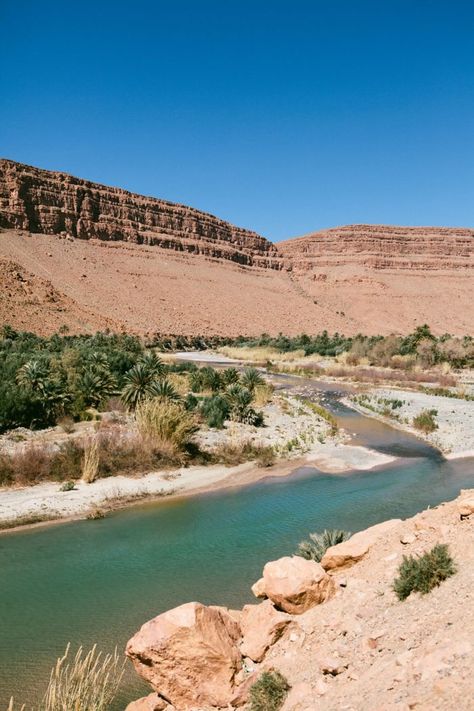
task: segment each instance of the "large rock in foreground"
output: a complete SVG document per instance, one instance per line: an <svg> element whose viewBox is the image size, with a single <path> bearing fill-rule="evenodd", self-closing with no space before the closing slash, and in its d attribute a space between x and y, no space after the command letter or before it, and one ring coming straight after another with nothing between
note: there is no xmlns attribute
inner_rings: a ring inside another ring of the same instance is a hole
<svg viewBox="0 0 474 711"><path fill-rule="evenodd" d="M348 540L327 549L321 561L322 567L326 570L330 570L347 566L354 564L366 555L370 548L382 535L401 522L401 519L392 519L373 526L355 534Z"/></svg>
<svg viewBox="0 0 474 711"><path fill-rule="evenodd" d="M275 609L270 600L266 600L258 605L247 605L243 608L241 620L241 626L243 638L240 648L242 654L256 662L261 662L266 652L281 636L292 619L286 614Z"/></svg>
<svg viewBox="0 0 474 711"><path fill-rule="evenodd" d="M237 644L240 639L240 628L224 608L208 607L193 601L159 615L144 625L127 644L126 653L132 661L138 674L152 685L156 692L178 710L199 706L226 707L234 698L236 690L235 678L241 667L241 657Z"/></svg>
<svg viewBox="0 0 474 711"><path fill-rule="evenodd" d="M325 571L320 564L303 558L299 556L292 556L279 559L266 564L263 571L263 576L252 588L253 593L258 597L265 597L270 599L278 609L291 614L301 614L311 608L328 600L335 593L335 585L333 580Z"/></svg>

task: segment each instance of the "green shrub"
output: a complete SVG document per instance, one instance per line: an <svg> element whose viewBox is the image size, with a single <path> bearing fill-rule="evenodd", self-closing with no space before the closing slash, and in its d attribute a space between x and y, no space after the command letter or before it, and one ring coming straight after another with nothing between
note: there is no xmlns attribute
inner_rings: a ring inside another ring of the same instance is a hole
<svg viewBox="0 0 474 711"><path fill-rule="evenodd" d="M60 490L62 492L67 492L75 490L75 482L73 481L66 481L61 485Z"/></svg>
<svg viewBox="0 0 474 711"><path fill-rule="evenodd" d="M309 540L304 540L299 543L296 554L306 559L320 562L324 555L327 549L344 541L349 539L352 534L346 531L335 529L329 530L325 529L322 533L309 533Z"/></svg>
<svg viewBox="0 0 474 711"><path fill-rule="evenodd" d="M250 692L250 711L277 711L282 707L290 687L285 677L279 671L265 671L251 687Z"/></svg>
<svg viewBox="0 0 474 711"><path fill-rule="evenodd" d="M404 556L398 572L398 578L394 580L393 589L400 600L404 600L413 592L418 592L426 594L456 572L456 566L449 553L447 545L443 544L437 544L431 550L419 557Z"/></svg>
<svg viewBox="0 0 474 711"><path fill-rule="evenodd" d="M222 395L215 395L205 399L201 402L200 411L207 423L209 427L220 429L224 426L225 419L228 419L230 410L228 401Z"/></svg>
<svg viewBox="0 0 474 711"><path fill-rule="evenodd" d="M417 415L417 416L413 418L413 426L417 429L427 434L431 433L436 430L438 426L435 420L437 414L437 410L432 409L430 410L424 410Z"/></svg>
<svg viewBox="0 0 474 711"><path fill-rule="evenodd" d="M241 384L251 392L253 392L257 386L264 385L265 381L263 377L256 368L246 368L243 372L241 379Z"/></svg>

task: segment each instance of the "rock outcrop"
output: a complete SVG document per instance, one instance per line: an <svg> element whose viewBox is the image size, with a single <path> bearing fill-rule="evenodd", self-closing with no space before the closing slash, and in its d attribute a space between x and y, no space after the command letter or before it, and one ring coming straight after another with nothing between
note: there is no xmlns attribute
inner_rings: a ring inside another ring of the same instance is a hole
<svg viewBox="0 0 474 711"><path fill-rule="evenodd" d="M473 267L474 258L474 229L464 228L420 227L407 227L380 225L347 225L313 233L278 243L279 250L296 273L312 273L314 279L325 281L327 274L333 268L340 268L352 265L377 270L395 269L399 271L427 271L452 269L461 272Z"/></svg>
<svg viewBox="0 0 474 711"><path fill-rule="evenodd" d="M86 240L94 238L107 241L119 241L158 246L169 250L203 255L220 260L228 260L243 265L274 269L282 269L283 262L273 244L250 230L242 229L209 214L190 207L155 198L138 195L119 188L109 187L74 177L65 173L49 171L3 159L0 162L0 227L25 230L32 233L59 234Z"/></svg>
<svg viewBox="0 0 474 711"><path fill-rule="evenodd" d="M308 560L298 556L291 556L267 563L264 568L262 578L253 586L252 590L256 596L269 598L277 608L291 614L301 614L312 607L326 601L334 594L335 588L334 581L325 571L322 566L314 561Z"/></svg>
<svg viewBox="0 0 474 711"><path fill-rule="evenodd" d="M197 705L224 707L231 703L236 694L236 676L241 668L241 657L237 645L241 635L239 627L224 608L210 607L194 602L182 605L159 616L146 623L128 643L126 651L139 675L146 679L164 700L173 704L178 710L191 708Z"/></svg>
<svg viewBox="0 0 474 711"><path fill-rule="evenodd" d="M350 537L349 539L327 549L321 561L321 565L324 570L331 570L351 565L358 561L366 555L371 547L381 536L392 528L400 523L400 519L392 519L373 526L357 533Z"/></svg>

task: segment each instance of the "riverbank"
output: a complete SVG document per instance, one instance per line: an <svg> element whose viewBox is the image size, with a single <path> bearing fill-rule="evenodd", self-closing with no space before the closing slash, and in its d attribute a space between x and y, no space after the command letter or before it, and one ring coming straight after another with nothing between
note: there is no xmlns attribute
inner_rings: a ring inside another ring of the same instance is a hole
<svg viewBox="0 0 474 711"><path fill-rule="evenodd" d="M73 490L61 491L59 483L44 483L31 486L0 490L0 532L10 531L20 527L46 525L56 521L63 521L84 518L99 518L110 511L142 502L183 497L218 491L223 489L248 485L268 477L280 477L287 476L305 466L313 466L323 473L334 474L345 474L355 471L371 470L391 463L395 458L367 448L338 443L328 442L310 450L303 456L288 460L282 460L271 467L259 467L253 462L248 462L232 467L222 465L210 466L196 466L150 473L140 477L115 476L97 480L89 484L77 480Z"/></svg>
<svg viewBox="0 0 474 711"><path fill-rule="evenodd" d="M362 394L344 398L342 402L363 414L380 420L393 427L401 429L423 439L431 445L438 448L448 460L473 456L474 452L474 401L397 388L372 388ZM432 412L435 429L430 433L414 427L413 420L423 412Z"/></svg>

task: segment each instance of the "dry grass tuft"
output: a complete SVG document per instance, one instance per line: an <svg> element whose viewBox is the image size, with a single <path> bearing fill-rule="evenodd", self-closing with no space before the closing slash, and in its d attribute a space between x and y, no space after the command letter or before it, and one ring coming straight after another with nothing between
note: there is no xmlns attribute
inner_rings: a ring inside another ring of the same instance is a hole
<svg viewBox="0 0 474 711"><path fill-rule="evenodd" d="M42 703L44 711L106 711L115 697L123 675L124 665L117 652L103 656L101 652L97 653L96 646L84 655L82 647L80 647L71 663L68 662L69 644L64 655L59 659L52 671L48 687Z"/></svg>
<svg viewBox="0 0 474 711"><path fill-rule="evenodd" d="M111 654L104 655L96 650L96 644L85 656L81 646L71 663L68 658L70 647L68 643L65 653L57 662L51 673L47 690L40 705L36 711L107 711L116 696L123 676L125 660L121 659L116 650ZM7 711L26 711L26 705L16 708L11 697Z"/></svg>
<svg viewBox="0 0 474 711"><path fill-rule="evenodd" d="M82 470L82 480L86 483L90 483L94 482L98 475L99 471L100 456L99 445L99 440L97 436L89 438L85 443Z"/></svg>

